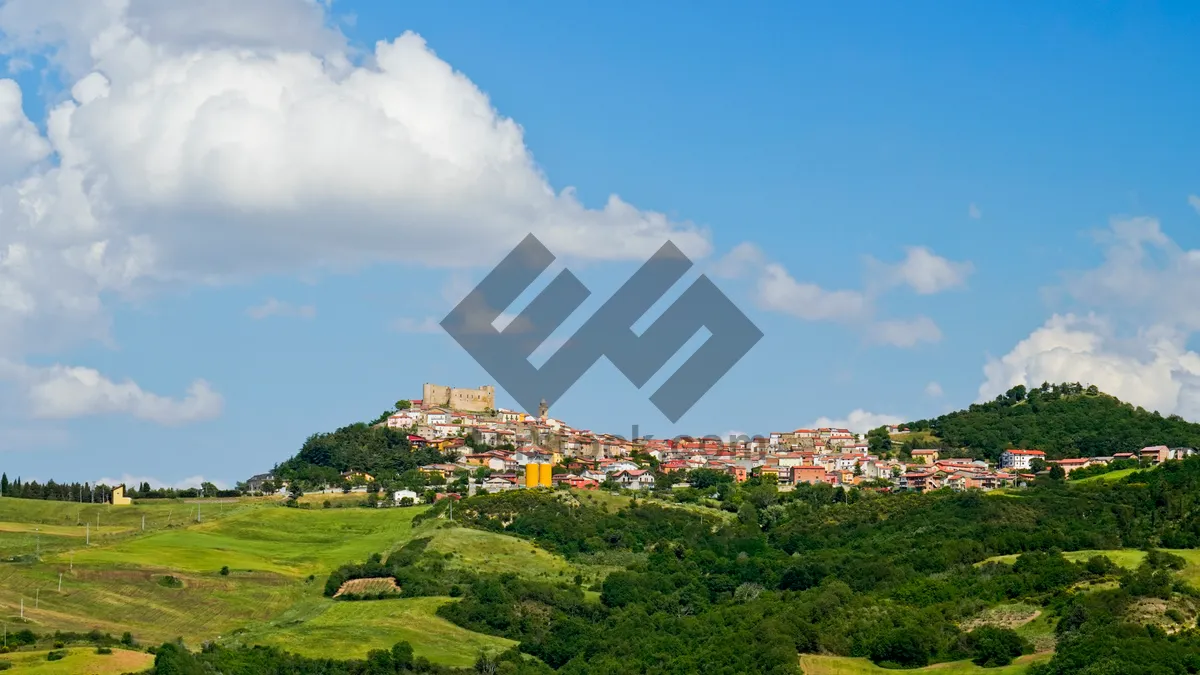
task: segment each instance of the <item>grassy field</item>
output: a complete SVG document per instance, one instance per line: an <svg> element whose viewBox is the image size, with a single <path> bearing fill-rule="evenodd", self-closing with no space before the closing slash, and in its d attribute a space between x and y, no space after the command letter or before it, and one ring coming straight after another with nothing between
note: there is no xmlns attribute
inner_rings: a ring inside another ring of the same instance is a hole
<svg viewBox="0 0 1200 675"><path fill-rule="evenodd" d="M432 537L430 550L450 555L446 563L484 571L514 572L530 578L549 579L570 578L581 571L590 583L603 577L596 565L577 566L515 537L445 525L445 520L426 523L414 533L411 520L427 507L399 509L326 508L288 509L273 500L251 499L225 504L202 502L200 523L195 520L195 505L180 501L126 507L5 499L0 501L0 544L6 554L32 554L40 544L41 560L0 564L0 615L15 631L23 600L25 624L37 632L98 630L116 635L129 630L141 644L155 644L181 636L192 647L207 639L236 644L270 644L312 655L364 655L368 650L408 639L418 654L445 665L470 665L482 647L504 648L512 643L461 629L434 615L437 607L450 599L417 598L359 602L334 602L321 595L326 575L338 565L394 550L416 535ZM63 661L37 664L67 668L43 672L95 672L85 658L112 658L80 652ZM80 533L80 521L90 522L90 545Z"/></svg>
<svg viewBox="0 0 1200 675"><path fill-rule="evenodd" d="M411 519L424 508L394 509L293 509L267 506L241 512L222 519L199 523L184 529L157 532L109 546L88 548L74 553L75 563L97 563L166 568L196 573L212 573L225 566L238 571L269 572L291 576L328 573L332 568L349 561L363 560L372 553L389 551L397 542L407 540L411 532ZM59 554L53 561L65 562L65 554Z"/></svg>
<svg viewBox="0 0 1200 675"><path fill-rule="evenodd" d="M1130 468L1113 471L1085 478L1079 479L1073 482L1081 484L1096 482L1114 482L1119 480L1134 473L1143 470L1138 468Z"/></svg>
<svg viewBox="0 0 1200 675"><path fill-rule="evenodd" d="M436 663L452 666L471 666L482 649L502 651L515 644L511 640L484 635L463 629L436 615L436 609L452 598L425 597L351 602L321 600L304 604L269 624L249 628L244 632L231 636L228 643L263 644L310 656L364 657L371 649L388 649L397 641L406 640L414 647L414 653Z"/></svg>
<svg viewBox="0 0 1200 675"><path fill-rule="evenodd" d="M0 655L0 661L10 661L13 665L12 669L3 672L19 675L116 675L144 670L153 664L154 657L147 653L113 648L113 654L101 655L96 653L94 648L71 648L64 659L56 661L47 661L47 651L20 652Z"/></svg>
<svg viewBox="0 0 1200 675"><path fill-rule="evenodd" d="M1022 675L1027 672L1030 665L1048 660L1053 656L1047 653L1022 656L1015 662L1009 666L993 668L983 668L975 665L969 661L960 661L937 664L923 668L899 670L881 668L865 658L858 658L812 655L802 655L800 659L801 669L805 675L881 675L887 673L909 673L941 675Z"/></svg>
<svg viewBox="0 0 1200 675"><path fill-rule="evenodd" d="M1107 557L1114 563L1126 569L1133 569L1140 565L1147 555L1144 551L1133 549L1119 549L1115 550L1087 550L1064 552L1063 557L1074 562L1082 562L1096 555L1102 555ZM1180 577L1192 584L1200 584L1200 549L1160 549L1166 552L1179 556L1188 562L1187 567L1180 572ZM1020 556L1016 554L989 558L976 564L983 564L989 562L1002 562L1011 564Z"/></svg>

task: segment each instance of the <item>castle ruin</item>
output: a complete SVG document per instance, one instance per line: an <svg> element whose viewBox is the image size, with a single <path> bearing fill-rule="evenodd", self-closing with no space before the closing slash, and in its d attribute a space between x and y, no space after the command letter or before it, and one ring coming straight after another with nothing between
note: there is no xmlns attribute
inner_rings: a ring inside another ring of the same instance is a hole
<svg viewBox="0 0 1200 675"><path fill-rule="evenodd" d="M475 389L457 388L428 383L424 383L423 388L423 406L428 407L442 407L457 411L472 412L484 412L495 408L494 386L488 385Z"/></svg>

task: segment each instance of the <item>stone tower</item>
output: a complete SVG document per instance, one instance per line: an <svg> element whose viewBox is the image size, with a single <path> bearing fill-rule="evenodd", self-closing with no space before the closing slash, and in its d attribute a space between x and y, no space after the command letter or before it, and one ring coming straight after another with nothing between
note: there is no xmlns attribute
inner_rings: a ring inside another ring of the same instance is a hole
<svg viewBox="0 0 1200 675"><path fill-rule="evenodd" d="M545 419L548 415L548 405L544 398L542 399L539 406L539 418Z"/></svg>

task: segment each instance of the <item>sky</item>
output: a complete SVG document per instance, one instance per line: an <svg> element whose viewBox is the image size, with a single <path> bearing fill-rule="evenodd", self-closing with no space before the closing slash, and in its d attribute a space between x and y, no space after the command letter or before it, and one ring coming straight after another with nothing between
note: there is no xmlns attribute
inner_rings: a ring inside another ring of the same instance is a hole
<svg viewBox="0 0 1200 675"><path fill-rule="evenodd" d="M1083 381L1139 406L1200 421L1200 308L1200 95L1193 76L1200 68L1200 5L1184 2L1068 2L614 3L597 6L512 2L402 3L363 0L0 0L0 471L35 479L230 485L291 456L309 435L375 417L399 398L418 398L424 381L469 388L494 382L437 324L523 236L533 232L592 293L562 329L565 337L668 239L696 262L687 283L705 273L762 330L764 338L674 425L648 399L700 343L697 337L640 390L603 359L553 406L550 414L577 427L616 434L761 434L817 424L866 428L943 414L1025 383ZM555 349L557 332L534 357L535 364ZM517 405L499 386L499 405Z"/></svg>

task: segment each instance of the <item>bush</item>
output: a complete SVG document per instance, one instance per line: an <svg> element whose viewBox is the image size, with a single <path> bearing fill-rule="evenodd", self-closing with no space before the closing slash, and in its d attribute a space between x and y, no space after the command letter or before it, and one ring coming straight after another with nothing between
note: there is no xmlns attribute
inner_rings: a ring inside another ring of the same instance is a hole
<svg viewBox="0 0 1200 675"><path fill-rule="evenodd" d="M1011 629L988 626L982 626L970 632L967 636L967 642L974 664L983 667L993 667L1009 665L1017 657L1029 649L1029 644L1019 635Z"/></svg>
<svg viewBox="0 0 1200 675"><path fill-rule="evenodd" d="M0 671L8 670L12 668L13 664L9 661L4 660L0 660Z"/></svg>
<svg viewBox="0 0 1200 675"><path fill-rule="evenodd" d="M180 579L172 575L166 575L158 579L159 585L169 588L182 588L184 584Z"/></svg>
<svg viewBox="0 0 1200 675"><path fill-rule="evenodd" d="M65 643L61 641L57 641L53 643L54 650L55 649L62 649L65 647Z"/></svg>
<svg viewBox="0 0 1200 675"><path fill-rule="evenodd" d="M123 645L127 646L131 646L135 645L133 637L131 633L127 631L123 633L120 641Z"/></svg>
<svg viewBox="0 0 1200 675"><path fill-rule="evenodd" d="M332 507L332 504L330 500L324 500L323 504L323 508L328 509Z"/></svg>
<svg viewBox="0 0 1200 675"><path fill-rule="evenodd" d="M103 655L109 655L113 653L112 649L108 647L97 647L96 654Z"/></svg>
<svg viewBox="0 0 1200 675"><path fill-rule="evenodd" d="M230 572L230 568L227 566L223 566L220 571L220 575L225 576L229 576Z"/></svg>
<svg viewBox="0 0 1200 675"><path fill-rule="evenodd" d="M56 650L50 651L47 655L47 661L56 661L61 660L67 656L67 652L65 650L57 649Z"/></svg>

